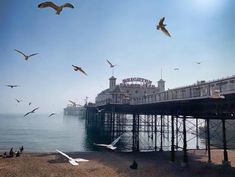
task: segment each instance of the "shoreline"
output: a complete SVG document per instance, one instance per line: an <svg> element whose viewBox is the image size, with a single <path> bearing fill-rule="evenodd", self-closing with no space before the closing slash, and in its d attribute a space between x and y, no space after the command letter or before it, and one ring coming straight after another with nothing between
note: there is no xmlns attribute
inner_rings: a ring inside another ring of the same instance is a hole
<svg viewBox="0 0 235 177"><path fill-rule="evenodd" d="M221 166L223 151L219 150L212 150L211 155L212 163L207 163L207 156L204 150L192 150L188 152L189 162L187 166L183 168L182 163L183 157L181 152L176 152L176 159L175 163L170 162L170 152L116 152L102 151L80 152L64 152L74 158L81 158L88 159L90 162L83 162L76 166L72 166L64 156L56 152L50 153L32 153L24 152L20 157L6 158L0 158L0 177L6 177L11 176L18 177L44 177L53 176L60 177L77 177L75 176L84 177L135 177L179 177L193 177L197 176L202 177L235 177L235 151L228 151L229 159L231 162L231 167ZM138 164L138 170L131 170L129 167L133 162L134 159Z"/></svg>

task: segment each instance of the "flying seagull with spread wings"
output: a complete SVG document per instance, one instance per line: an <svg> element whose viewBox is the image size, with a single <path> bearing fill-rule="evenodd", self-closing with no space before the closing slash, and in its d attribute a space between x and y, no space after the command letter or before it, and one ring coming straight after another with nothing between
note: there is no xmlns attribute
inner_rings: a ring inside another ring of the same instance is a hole
<svg viewBox="0 0 235 177"><path fill-rule="evenodd" d="M35 113L36 110L40 108L38 107L32 110L33 111L27 112L24 116L24 117L32 113Z"/></svg>
<svg viewBox="0 0 235 177"><path fill-rule="evenodd" d="M120 136L114 140L111 144L98 144L94 143L94 145L99 146L105 147L112 150L114 150L118 147L114 147L115 145L120 139L122 135Z"/></svg>
<svg viewBox="0 0 235 177"><path fill-rule="evenodd" d="M18 87L20 86L16 85L6 85L6 86L11 88Z"/></svg>
<svg viewBox="0 0 235 177"><path fill-rule="evenodd" d="M174 68L174 70L179 70L179 68Z"/></svg>
<svg viewBox="0 0 235 177"><path fill-rule="evenodd" d="M63 8L68 7L68 8L72 8L73 10L74 6L72 4L68 3L66 3L60 6L57 5L52 2L48 1L49 2L44 2L39 4L38 7L39 8L45 8L49 7L53 8L56 12L57 15L60 15L61 11L62 13Z"/></svg>
<svg viewBox="0 0 235 177"><path fill-rule="evenodd" d="M100 109L96 108L98 113L100 113L106 109Z"/></svg>
<svg viewBox="0 0 235 177"><path fill-rule="evenodd" d="M15 99L18 103L22 102L22 100L16 99Z"/></svg>
<svg viewBox="0 0 235 177"><path fill-rule="evenodd" d="M117 65L113 65L109 60L106 60L109 64L111 68L115 67Z"/></svg>
<svg viewBox="0 0 235 177"><path fill-rule="evenodd" d="M201 64L201 62L196 62L196 64Z"/></svg>
<svg viewBox="0 0 235 177"><path fill-rule="evenodd" d="M54 115L55 115L55 113L51 113L48 117L50 117Z"/></svg>
<svg viewBox="0 0 235 177"><path fill-rule="evenodd" d="M23 55L23 56L26 61L31 57L37 55L39 53L35 53L33 54L27 55L20 51L16 49L14 49L14 50L22 55Z"/></svg>
<svg viewBox="0 0 235 177"><path fill-rule="evenodd" d="M74 71L79 71L86 75L88 74L82 69L82 68L75 65L72 65L74 69Z"/></svg>
<svg viewBox="0 0 235 177"><path fill-rule="evenodd" d="M78 163L80 162L86 162L90 160L79 158L73 158L69 156L61 151L56 149L56 151L63 155L64 156L69 159L69 163L75 166L80 164Z"/></svg>
<svg viewBox="0 0 235 177"><path fill-rule="evenodd" d="M165 17L164 16L161 20L160 18L159 24L157 26L157 30L161 30L164 34L170 37L171 37L171 35L165 27L168 25L164 24Z"/></svg>

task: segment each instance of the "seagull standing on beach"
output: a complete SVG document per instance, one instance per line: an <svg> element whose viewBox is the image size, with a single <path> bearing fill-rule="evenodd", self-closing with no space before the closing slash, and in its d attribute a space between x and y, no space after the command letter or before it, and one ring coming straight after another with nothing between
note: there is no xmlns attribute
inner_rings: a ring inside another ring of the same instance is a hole
<svg viewBox="0 0 235 177"><path fill-rule="evenodd" d="M161 19L160 20L157 26L157 30L161 30L163 33L169 37L171 37L171 35L165 27L168 25L164 24L165 17L164 17Z"/></svg>
<svg viewBox="0 0 235 177"><path fill-rule="evenodd" d="M90 161L85 159L79 158L77 158L75 159L69 156L61 151L56 149L56 151L63 155L64 156L69 159L69 163L75 166L79 164L79 162L85 162Z"/></svg>
<svg viewBox="0 0 235 177"><path fill-rule="evenodd" d="M74 69L74 71L79 71L86 75L88 74L82 69L82 68L75 65L72 65Z"/></svg>
<svg viewBox="0 0 235 177"><path fill-rule="evenodd" d="M40 108L38 107L32 110L33 111L27 112L24 116L24 117L32 113L35 113L36 110Z"/></svg>
<svg viewBox="0 0 235 177"><path fill-rule="evenodd" d="M39 53L35 53L33 54L27 55L20 51L16 49L15 50L15 51L21 54L22 56L23 54L23 56L26 61L31 57L37 55Z"/></svg>
<svg viewBox="0 0 235 177"><path fill-rule="evenodd" d="M118 147L114 147L115 145L120 139L122 135L120 136L114 140L111 144L98 144L94 143L94 145L99 146L105 147L112 150L114 150Z"/></svg>
<svg viewBox="0 0 235 177"><path fill-rule="evenodd" d="M68 3L66 3L60 6L57 5L52 2L48 1L50 2L44 2L38 5L38 8L45 8L49 7L53 8L56 12L57 16L58 14L59 16L62 11L64 7L72 8L73 10L74 6L72 4Z"/></svg>
<svg viewBox="0 0 235 177"><path fill-rule="evenodd" d="M6 86L11 88L18 87L20 86L16 85L6 85Z"/></svg>

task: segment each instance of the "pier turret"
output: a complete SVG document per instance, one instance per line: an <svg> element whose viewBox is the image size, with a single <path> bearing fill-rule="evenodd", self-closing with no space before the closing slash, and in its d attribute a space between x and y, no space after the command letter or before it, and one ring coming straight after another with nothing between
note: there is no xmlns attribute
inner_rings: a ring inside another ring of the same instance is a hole
<svg viewBox="0 0 235 177"><path fill-rule="evenodd" d="M109 88L112 89L116 86L116 79L113 75L109 80L110 80L109 84Z"/></svg>
<svg viewBox="0 0 235 177"><path fill-rule="evenodd" d="M161 78L158 82L158 86L159 92L161 92L165 91L165 81L162 79Z"/></svg>

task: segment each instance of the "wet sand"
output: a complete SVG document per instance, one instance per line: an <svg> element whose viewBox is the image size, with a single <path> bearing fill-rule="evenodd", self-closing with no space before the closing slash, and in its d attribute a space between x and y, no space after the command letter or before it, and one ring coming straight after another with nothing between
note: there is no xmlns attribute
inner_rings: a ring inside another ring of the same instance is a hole
<svg viewBox="0 0 235 177"><path fill-rule="evenodd" d="M91 161L81 163L77 166L73 166L61 155L57 153L23 153L20 157L6 158L7 159L0 158L0 177L235 177L235 152L229 151L229 159L231 162L231 167L226 167L222 165L223 155L223 151L219 150L212 150L212 164L207 164L207 156L203 150L198 150L196 151L189 151L189 162L187 167L183 167L181 163L183 158L181 151L176 153L176 163L170 163L170 152L129 153L113 152L87 152L67 153L74 158L83 158L88 159ZM133 170L128 167L135 160L136 160L138 164L138 170Z"/></svg>

